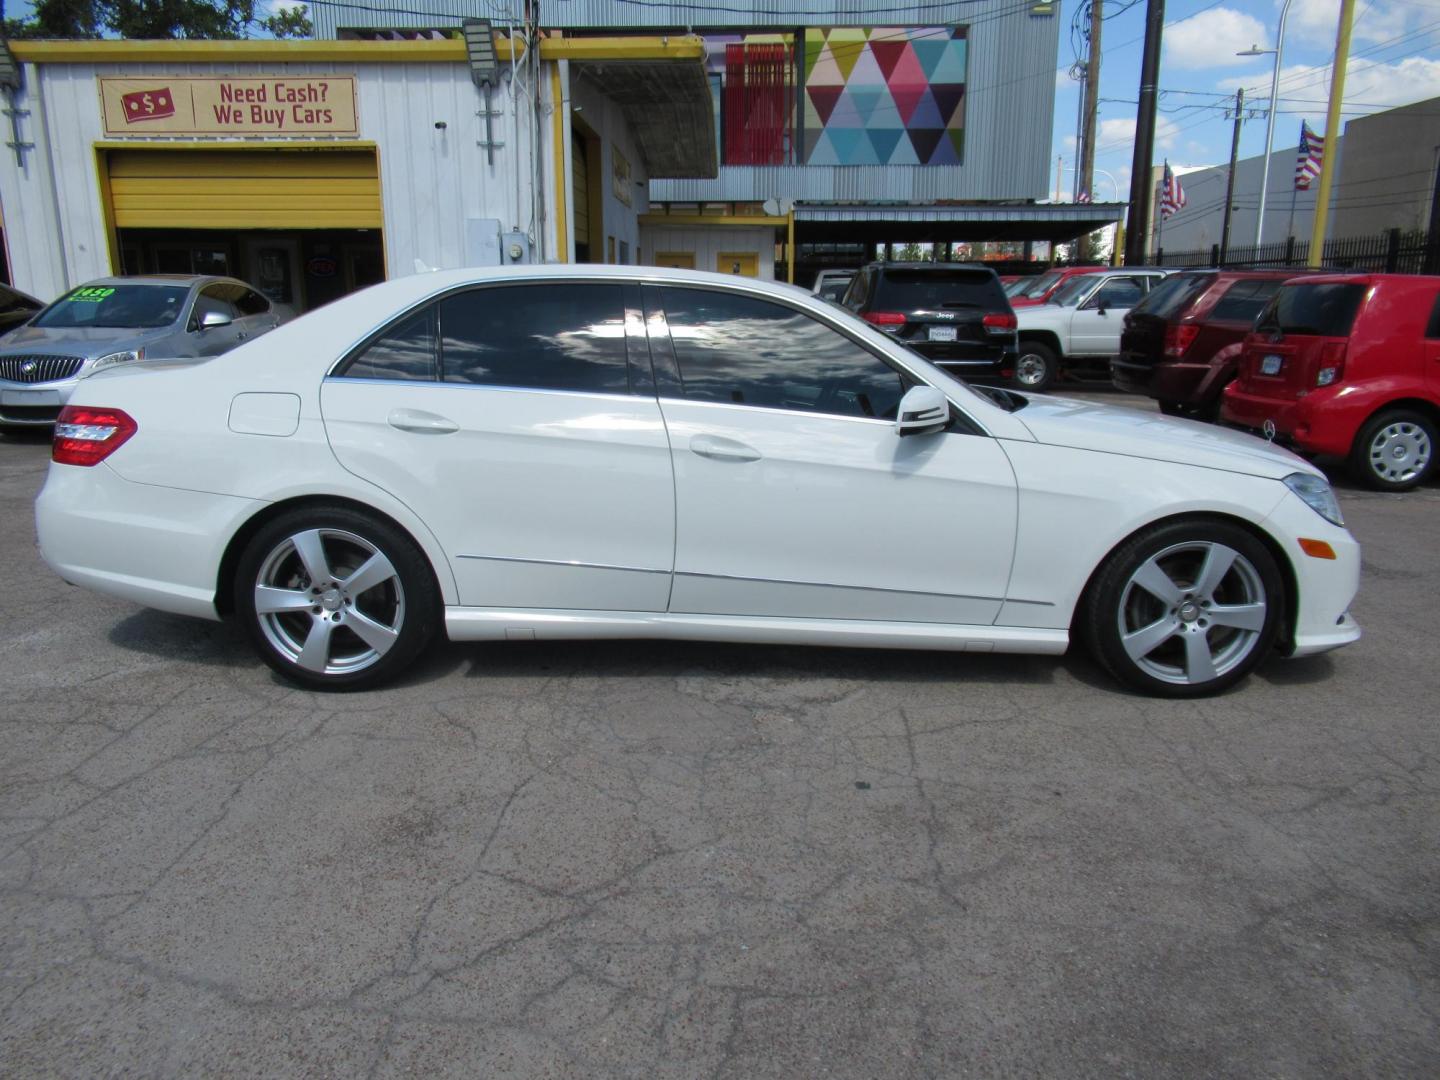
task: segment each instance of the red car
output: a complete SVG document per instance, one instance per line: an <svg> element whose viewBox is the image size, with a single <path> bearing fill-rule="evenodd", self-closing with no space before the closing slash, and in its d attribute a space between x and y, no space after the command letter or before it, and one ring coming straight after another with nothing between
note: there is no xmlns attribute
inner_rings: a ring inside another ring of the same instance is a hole
<svg viewBox="0 0 1440 1080"><path fill-rule="evenodd" d="M1109 269L1105 266L1072 266L1051 269L1036 277L1029 287L1019 293L1012 295L1010 301L1013 308L1038 305L1044 303L1067 281L1077 275L1094 273Z"/></svg>
<svg viewBox="0 0 1440 1080"><path fill-rule="evenodd" d="M1434 468L1440 419L1440 276L1360 274L1296 280L1286 283L1261 314L1246 341L1238 379L1224 391L1222 419L1258 431L1273 421L1275 434L1302 451L1347 458L1357 478L1380 490L1403 491L1419 485Z"/></svg>
<svg viewBox="0 0 1440 1080"><path fill-rule="evenodd" d="M1156 398L1163 413L1213 421L1219 416L1222 390L1235 378L1244 343L1259 314L1284 283L1305 273L1292 269L1211 269L1187 271L1173 275L1154 288L1125 318L1120 355L1111 362L1112 381L1119 389Z"/></svg>

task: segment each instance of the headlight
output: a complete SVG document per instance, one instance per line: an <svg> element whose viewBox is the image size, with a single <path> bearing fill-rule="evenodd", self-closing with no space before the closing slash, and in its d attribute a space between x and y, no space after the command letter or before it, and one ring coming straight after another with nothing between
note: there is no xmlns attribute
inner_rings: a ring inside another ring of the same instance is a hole
<svg viewBox="0 0 1440 1080"><path fill-rule="evenodd" d="M1344 521L1341 509L1330 485L1324 478L1307 473L1296 472L1284 478L1283 483L1304 502L1329 522L1343 527Z"/></svg>
<svg viewBox="0 0 1440 1080"><path fill-rule="evenodd" d="M144 358L144 348L137 350L127 350L115 352L101 357L94 361L87 374L93 374L102 370L124 363L136 362Z"/></svg>

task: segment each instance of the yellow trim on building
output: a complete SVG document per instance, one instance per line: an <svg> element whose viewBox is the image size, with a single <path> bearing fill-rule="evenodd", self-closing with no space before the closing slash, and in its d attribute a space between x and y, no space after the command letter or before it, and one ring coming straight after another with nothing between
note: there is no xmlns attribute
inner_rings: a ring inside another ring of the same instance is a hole
<svg viewBox="0 0 1440 1080"><path fill-rule="evenodd" d="M18 61L43 64L162 63L190 64L195 63L435 63L466 62L465 42L458 38L440 40L360 41L296 40L292 41L98 40L62 41L18 40L7 43ZM546 38L541 43L541 60L616 61L690 61L704 59L704 43L695 36L624 36L620 37ZM495 34L495 49L500 60L517 59L525 54L525 42Z"/></svg>
<svg viewBox="0 0 1440 1080"><path fill-rule="evenodd" d="M551 66L552 126L552 149L554 164L555 215L558 261L570 263L567 213L566 142L565 112L559 64Z"/></svg>

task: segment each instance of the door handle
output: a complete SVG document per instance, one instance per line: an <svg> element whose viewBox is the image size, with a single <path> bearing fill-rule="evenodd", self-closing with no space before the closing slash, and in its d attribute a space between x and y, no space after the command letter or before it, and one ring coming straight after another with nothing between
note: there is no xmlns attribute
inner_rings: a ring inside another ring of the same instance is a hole
<svg viewBox="0 0 1440 1080"><path fill-rule="evenodd" d="M739 441L718 436L701 434L691 438L690 445L691 451L700 456L718 460L749 462L759 460L762 456L760 452Z"/></svg>
<svg viewBox="0 0 1440 1080"><path fill-rule="evenodd" d="M389 425L399 430L419 434L448 434L459 430L459 425L445 417L424 411L408 409L395 409L388 414L387 421Z"/></svg>

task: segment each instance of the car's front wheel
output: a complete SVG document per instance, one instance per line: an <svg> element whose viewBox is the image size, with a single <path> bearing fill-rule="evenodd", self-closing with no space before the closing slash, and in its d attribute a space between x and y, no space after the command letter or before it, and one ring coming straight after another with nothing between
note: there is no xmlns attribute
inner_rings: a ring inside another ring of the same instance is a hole
<svg viewBox="0 0 1440 1080"><path fill-rule="evenodd" d="M235 608L261 657L276 671L295 682L316 689L345 690L368 688L395 676L415 659L432 637L439 618L440 598L426 557L405 533L386 520L344 507L298 508L264 525L249 542L240 558L235 583Z"/></svg>
<svg viewBox="0 0 1440 1080"><path fill-rule="evenodd" d="M1156 696L1195 697L1215 693L1241 680L1267 655L1276 640L1283 608L1283 585L1276 561L1265 545L1241 527L1220 520L1188 519L1158 525L1136 535L1113 552L1091 584L1081 615L1081 629L1098 661L1119 680Z"/></svg>
<svg viewBox="0 0 1440 1080"><path fill-rule="evenodd" d="M1024 390L1038 392L1047 390L1057 378L1059 370L1059 361L1054 351L1044 344L1031 341L1021 341L1014 367L1014 380L1018 387Z"/></svg>
<svg viewBox="0 0 1440 1080"><path fill-rule="evenodd" d="M1436 427L1425 415L1407 410L1389 410L1374 417L1361 428L1353 446L1350 461L1351 470L1359 480L1378 490L1397 492L1410 490L1423 482L1433 469L1437 438Z"/></svg>

